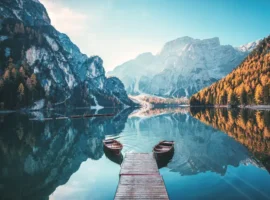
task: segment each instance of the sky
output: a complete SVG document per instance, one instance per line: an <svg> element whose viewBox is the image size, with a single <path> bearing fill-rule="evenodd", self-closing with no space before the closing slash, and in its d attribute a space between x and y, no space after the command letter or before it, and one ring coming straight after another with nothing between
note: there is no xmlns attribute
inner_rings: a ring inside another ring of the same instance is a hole
<svg viewBox="0 0 270 200"><path fill-rule="evenodd" d="M270 28L269 24L270 16L270 0L39 0L46 8L51 20L52 25L59 31L67 34L75 44L79 47L81 51L89 56L94 55L100 56L103 60L106 71L110 71L115 67L131 59L142 53L147 52L158 53L166 42L185 36L189 36L198 39L203 39L215 37L219 37L221 44L237 46L251 42L265 37L270 34Z"/></svg>

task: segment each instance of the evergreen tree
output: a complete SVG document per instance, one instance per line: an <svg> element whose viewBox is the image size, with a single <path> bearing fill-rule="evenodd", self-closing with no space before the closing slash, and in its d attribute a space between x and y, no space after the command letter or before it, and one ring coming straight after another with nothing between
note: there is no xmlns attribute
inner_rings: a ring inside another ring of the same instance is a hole
<svg viewBox="0 0 270 200"><path fill-rule="evenodd" d="M24 77L25 77L25 71L22 65L19 70L21 76Z"/></svg>
<svg viewBox="0 0 270 200"><path fill-rule="evenodd" d="M233 105L237 105L238 104L238 100L236 94L231 90L228 95L228 104Z"/></svg>
<svg viewBox="0 0 270 200"><path fill-rule="evenodd" d="M3 78L2 80L0 77L0 90L3 88L4 84Z"/></svg>
<svg viewBox="0 0 270 200"><path fill-rule="evenodd" d="M241 87L240 94L240 100L239 98L240 102L241 105L246 105L247 103L247 92L246 92L244 87Z"/></svg>
<svg viewBox="0 0 270 200"><path fill-rule="evenodd" d="M263 103L266 104L270 104L270 86L268 85L267 85L263 87Z"/></svg>
<svg viewBox="0 0 270 200"><path fill-rule="evenodd" d="M11 73L13 78L16 79L17 75L17 70L14 68L12 68Z"/></svg>

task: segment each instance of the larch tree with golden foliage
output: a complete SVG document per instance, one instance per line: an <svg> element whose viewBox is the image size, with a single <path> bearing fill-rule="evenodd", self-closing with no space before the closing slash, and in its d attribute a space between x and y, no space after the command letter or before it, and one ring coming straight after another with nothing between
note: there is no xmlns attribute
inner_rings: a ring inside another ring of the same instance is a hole
<svg viewBox="0 0 270 200"><path fill-rule="evenodd" d="M193 95L190 99L190 104L193 105L206 105L204 104L213 105L220 104L224 105L228 104L235 105L242 104L240 105L261 104L270 105L270 35L268 37L262 40L258 45L239 66L235 68L232 72L222 79L208 87L203 89L197 93Z"/></svg>
<svg viewBox="0 0 270 200"><path fill-rule="evenodd" d="M255 92L255 100L257 104L259 104L263 103L263 88L259 83L256 87Z"/></svg>
<svg viewBox="0 0 270 200"><path fill-rule="evenodd" d="M21 82L18 88L18 93L20 98L22 98L24 95L24 87L22 83Z"/></svg>

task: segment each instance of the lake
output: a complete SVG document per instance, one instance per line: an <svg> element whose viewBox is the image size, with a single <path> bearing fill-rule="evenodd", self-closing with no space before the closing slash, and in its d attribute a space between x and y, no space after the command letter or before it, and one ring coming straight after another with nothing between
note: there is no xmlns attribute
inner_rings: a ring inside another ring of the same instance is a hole
<svg viewBox="0 0 270 200"><path fill-rule="evenodd" d="M95 112L91 110L81 109L66 111L65 110L40 112L0 114L0 193L2 199L45 199L56 200L113 199L117 186L119 178L120 165L104 155L102 141L105 137L116 138L124 145L122 153L131 152L151 152L153 146L161 140L175 140L175 154L167 166L160 168L170 199L270 199L270 111L211 109L200 110L196 109L180 108L168 109L139 110L135 111L131 109L119 110L102 109L97 113L118 113L113 117L106 117L82 119L68 119L43 121L43 117L52 117L67 116Z"/></svg>

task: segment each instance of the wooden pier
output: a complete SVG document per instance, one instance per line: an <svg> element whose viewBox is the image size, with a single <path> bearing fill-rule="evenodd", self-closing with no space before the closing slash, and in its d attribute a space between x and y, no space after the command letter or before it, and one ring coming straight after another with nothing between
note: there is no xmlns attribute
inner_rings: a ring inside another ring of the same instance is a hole
<svg viewBox="0 0 270 200"><path fill-rule="evenodd" d="M163 179L159 172L156 161L152 153L127 153L123 162L121 166L120 177L118 186L115 197L115 200L138 199L168 200L169 199L164 183Z"/></svg>

